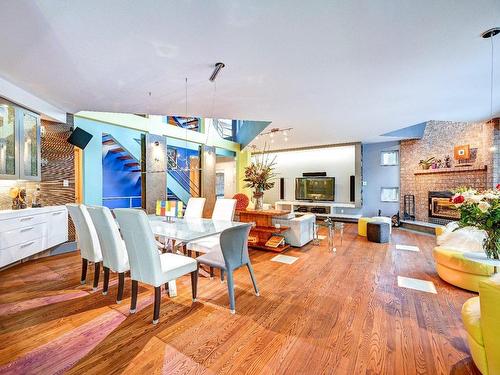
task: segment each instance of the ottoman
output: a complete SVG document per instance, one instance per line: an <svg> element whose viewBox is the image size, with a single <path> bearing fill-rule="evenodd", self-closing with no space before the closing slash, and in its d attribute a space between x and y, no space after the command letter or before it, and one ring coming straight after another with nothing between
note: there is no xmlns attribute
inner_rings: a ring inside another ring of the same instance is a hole
<svg viewBox="0 0 500 375"><path fill-rule="evenodd" d="M383 222L389 224L390 228L390 233L392 233L392 219L389 217L380 216L376 216L371 218L374 222Z"/></svg>
<svg viewBox="0 0 500 375"><path fill-rule="evenodd" d="M367 237L368 241L372 242L381 243L388 243L390 238L390 225L386 223L382 222L367 222Z"/></svg>
<svg viewBox="0 0 500 375"><path fill-rule="evenodd" d="M367 223L371 221L372 221L372 219L367 217L362 217L358 219L358 235L362 236L366 236L367 234Z"/></svg>

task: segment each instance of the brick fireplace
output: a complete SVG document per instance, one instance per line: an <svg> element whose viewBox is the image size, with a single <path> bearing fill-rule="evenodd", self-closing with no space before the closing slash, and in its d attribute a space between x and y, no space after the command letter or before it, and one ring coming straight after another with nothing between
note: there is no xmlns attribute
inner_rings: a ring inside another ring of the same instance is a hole
<svg viewBox="0 0 500 375"><path fill-rule="evenodd" d="M406 140L401 142L400 153L401 172L400 170L401 213L403 213L403 197L407 194L415 195L415 214L416 220L433 222L441 224L453 219L452 217L446 218L444 212L451 213L447 209L445 200L430 200L433 192L437 199L440 195L444 197L449 195L450 190L463 186L474 188L482 190L494 187L499 179L500 169L499 161L500 155L499 119L492 123L475 123L428 121L423 138L415 140ZM423 170L418 166L420 159L426 159L433 156L442 160L447 156L451 156L452 162L451 168L442 168ZM454 146L468 144L474 152L474 158L465 166L459 165L453 158ZM438 213L433 215L433 209Z"/></svg>

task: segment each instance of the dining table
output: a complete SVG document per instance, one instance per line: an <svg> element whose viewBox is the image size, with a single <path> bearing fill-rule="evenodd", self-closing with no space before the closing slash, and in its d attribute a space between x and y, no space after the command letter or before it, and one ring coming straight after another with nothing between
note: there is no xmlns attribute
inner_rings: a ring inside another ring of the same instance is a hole
<svg viewBox="0 0 500 375"><path fill-rule="evenodd" d="M150 226L154 235L168 240L172 240L173 245L170 251L175 252L189 242L219 234L226 229L243 225L246 223L231 221L222 221L200 218L182 218L167 216L148 215ZM175 279L168 283L168 291L170 298L177 295Z"/></svg>

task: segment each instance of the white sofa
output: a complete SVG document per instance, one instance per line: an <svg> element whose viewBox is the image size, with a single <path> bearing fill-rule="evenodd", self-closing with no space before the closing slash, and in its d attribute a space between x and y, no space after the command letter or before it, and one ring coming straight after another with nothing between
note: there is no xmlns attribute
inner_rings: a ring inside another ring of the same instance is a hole
<svg viewBox="0 0 500 375"><path fill-rule="evenodd" d="M272 218L273 224L279 224L282 226L286 226L291 228L285 232L285 239L287 243L294 247L301 247L313 240L314 234L315 215L309 213L301 216L289 218L285 217L285 218Z"/></svg>

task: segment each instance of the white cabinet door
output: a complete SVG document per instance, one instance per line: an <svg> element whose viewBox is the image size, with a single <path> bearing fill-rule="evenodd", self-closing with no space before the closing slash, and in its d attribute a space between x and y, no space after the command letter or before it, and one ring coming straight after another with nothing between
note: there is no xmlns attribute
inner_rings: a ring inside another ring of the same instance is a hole
<svg viewBox="0 0 500 375"><path fill-rule="evenodd" d="M34 239L40 239L46 236L47 231L47 227L46 223L41 223L35 224L13 229L6 231L0 232L0 248L5 248L21 244ZM44 249L41 248L40 251Z"/></svg>
<svg viewBox="0 0 500 375"><path fill-rule="evenodd" d="M42 238L39 238L27 241L20 244L6 248L0 248L0 267L2 267L19 260L30 256L34 254L38 253L43 246L42 242Z"/></svg>
<svg viewBox="0 0 500 375"><path fill-rule="evenodd" d="M64 242L68 241L68 216L66 208L61 210L54 211L47 214L48 220L48 235L47 248L49 248Z"/></svg>

